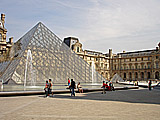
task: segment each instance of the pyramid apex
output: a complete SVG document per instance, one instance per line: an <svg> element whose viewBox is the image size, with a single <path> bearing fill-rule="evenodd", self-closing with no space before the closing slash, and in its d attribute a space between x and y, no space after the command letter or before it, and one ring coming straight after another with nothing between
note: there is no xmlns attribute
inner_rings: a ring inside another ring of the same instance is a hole
<svg viewBox="0 0 160 120"><path fill-rule="evenodd" d="M38 25L43 24L44 25L40 20L38 23Z"/></svg>

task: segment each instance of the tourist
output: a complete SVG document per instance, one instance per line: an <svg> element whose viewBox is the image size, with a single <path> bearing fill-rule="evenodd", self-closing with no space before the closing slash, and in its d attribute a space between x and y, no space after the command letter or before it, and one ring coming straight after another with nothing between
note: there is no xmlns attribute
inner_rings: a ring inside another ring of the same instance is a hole
<svg viewBox="0 0 160 120"><path fill-rule="evenodd" d="M108 90L110 90L110 86L108 86L108 82L106 82L105 87L106 92Z"/></svg>
<svg viewBox="0 0 160 120"><path fill-rule="evenodd" d="M49 86L48 81L47 79L45 86L44 90L45 90L46 97L48 97L49 91Z"/></svg>
<svg viewBox="0 0 160 120"><path fill-rule="evenodd" d="M49 80L49 94L52 94L53 97L52 87L52 83L50 78Z"/></svg>
<svg viewBox="0 0 160 120"><path fill-rule="evenodd" d="M150 91L151 91L151 87L152 81L150 79L149 84L148 86Z"/></svg>
<svg viewBox="0 0 160 120"><path fill-rule="evenodd" d="M137 87L138 85L138 80L137 82Z"/></svg>
<svg viewBox="0 0 160 120"><path fill-rule="evenodd" d="M113 86L112 82L110 80L109 85L109 90L112 91L114 89Z"/></svg>
<svg viewBox="0 0 160 120"><path fill-rule="evenodd" d="M105 91L105 87L106 85L104 80L103 83L103 84L101 88L103 88L103 90L102 94L103 94L107 93Z"/></svg>
<svg viewBox="0 0 160 120"><path fill-rule="evenodd" d="M111 81L112 85L111 84L112 88L111 86L113 92L114 91L115 91L113 83Z"/></svg>
<svg viewBox="0 0 160 120"><path fill-rule="evenodd" d="M83 93L83 90L80 84L80 81L77 86L79 93Z"/></svg>
<svg viewBox="0 0 160 120"><path fill-rule="evenodd" d="M70 86L70 81L68 77L68 86Z"/></svg>
<svg viewBox="0 0 160 120"><path fill-rule="evenodd" d="M74 93L75 85L75 81L74 83L73 79L71 79L71 83L70 88L72 89L71 96L74 95L75 97L75 91Z"/></svg>

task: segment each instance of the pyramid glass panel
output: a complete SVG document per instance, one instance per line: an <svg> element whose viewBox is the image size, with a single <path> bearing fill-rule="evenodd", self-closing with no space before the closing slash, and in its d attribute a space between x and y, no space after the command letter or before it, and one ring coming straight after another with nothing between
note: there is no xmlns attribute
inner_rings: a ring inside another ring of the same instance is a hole
<svg viewBox="0 0 160 120"><path fill-rule="evenodd" d="M80 82L92 82L92 70L89 64L77 55L60 39L51 31L45 26L41 23L39 23L21 38L15 44L12 48L12 60L6 65L5 66L5 70L3 70L3 73L1 77L4 81L5 82L9 84L10 83L22 84L26 83L28 85L35 85L44 84L45 81L49 79L49 78L53 80L54 83L67 83L67 79L72 77L75 81ZM94 76L97 81L97 82L101 82L105 79L97 72L96 71Z"/></svg>

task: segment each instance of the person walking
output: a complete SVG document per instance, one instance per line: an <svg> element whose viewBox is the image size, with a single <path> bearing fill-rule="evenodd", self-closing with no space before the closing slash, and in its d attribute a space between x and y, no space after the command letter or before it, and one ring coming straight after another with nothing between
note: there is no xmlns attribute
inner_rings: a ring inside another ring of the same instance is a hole
<svg viewBox="0 0 160 120"><path fill-rule="evenodd" d="M103 90L102 94L106 94L105 87L106 89L106 85L104 80L103 83L103 84L101 88L103 88Z"/></svg>
<svg viewBox="0 0 160 120"><path fill-rule="evenodd" d="M52 86L52 82L50 78L49 80L49 94L52 94L53 97Z"/></svg>
<svg viewBox="0 0 160 120"><path fill-rule="evenodd" d="M151 91L151 87L152 81L150 79L148 86L150 91Z"/></svg>
<svg viewBox="0 0 160 120"><path fill-rule="evenodd" d="M47 79L46 81L45 88L44 88L46 96L46 97L50 97L48 96L49 94L49 84Z"/></svg>
<svg viewBox="0 0 160 120"><path fill-rule="evenodd" d="M75 85L75 80L74 82L72 78L71 80L71 85L70 86L72 90L71 95L71 96L74 95L75 97L75 91L74 93Z"/></svg>

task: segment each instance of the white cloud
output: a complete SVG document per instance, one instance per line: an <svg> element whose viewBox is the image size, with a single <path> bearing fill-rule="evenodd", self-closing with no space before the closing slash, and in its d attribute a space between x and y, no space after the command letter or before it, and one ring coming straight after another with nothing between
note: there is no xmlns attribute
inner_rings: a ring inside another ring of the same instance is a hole
<svg viewBox="0 0 160 120"><path fill-rule="evenodd" d="M26 28L30 29L33 25L39 21L43 21L50 29L63 39L66 36L75 36L79 38L83 45L85 49L91 49L106 52L108 48L113 48L115 52L124 50L134 50L150 48L155 47L160 38L160 33L159 35L160 27L160 0L78 0L48 0L44 1L40 0L32 1L33 0L25 1L12 0L8 2L4 0L1 4L5 7L2 10L6 11L7 15L8 23L6 23L10 33L8 34L15 36L15 38L19 38L20 33L22 34L26 33ZM15 5L6 6L15 3Z"/></svg>

